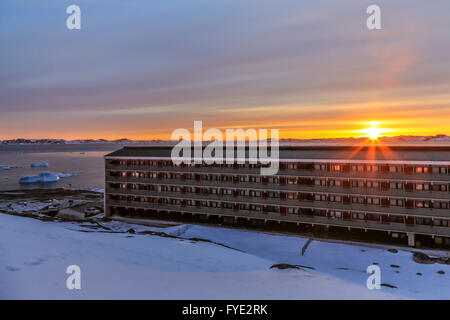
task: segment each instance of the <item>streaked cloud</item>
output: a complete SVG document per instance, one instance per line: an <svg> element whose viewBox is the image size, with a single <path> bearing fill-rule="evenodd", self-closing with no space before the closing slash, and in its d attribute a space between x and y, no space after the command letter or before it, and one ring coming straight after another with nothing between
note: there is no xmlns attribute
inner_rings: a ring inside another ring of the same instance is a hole
<svg viewBox="0 0 450 320"><path fill-rule="evenodd" d="M4 45L0 51L0 138L31 137L156 138L167 138L173 129L180 127L191 128L194 120L203 120L205 127L280 127L282 136L303 138L356 135L365 123L376 120L385 124L395 134L450 134L444 118L450 119L450 41L448 15L450 4L447 0L437 0L427 4L420 0L378 1L382 11L382 30L370 31L365 27L366 9L370 1L343 1L321 0L310 2L287 0L189 0L155 1L83 0L77 1L82 9L82 31L65 30L65 9L72 1L35 0L3 0L0 4L0 40Z"/></svg>

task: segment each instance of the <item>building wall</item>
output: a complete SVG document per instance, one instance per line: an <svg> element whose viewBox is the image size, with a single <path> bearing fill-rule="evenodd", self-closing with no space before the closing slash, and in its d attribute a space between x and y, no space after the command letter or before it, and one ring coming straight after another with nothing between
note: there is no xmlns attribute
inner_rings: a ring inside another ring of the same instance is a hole
<svg viewBox="0 0 450 320"><path fill-rule="evenodd" d="M438 163L403 164L398 162L388 164L377 162L346 163L342 160L289 162L281 162L278 174L274 176L261 176L259 165L189 165L173 166L171 160L106 158L106 186L105 202L107 213L112 214L115 208L130 208L174 212L184 212L208 216L212 215L236 218L253 219L317 225L347 227L351 229L377 230L395 234L418 234L437 237L437 241L450 242L450 175L449 166Z"/></svg>

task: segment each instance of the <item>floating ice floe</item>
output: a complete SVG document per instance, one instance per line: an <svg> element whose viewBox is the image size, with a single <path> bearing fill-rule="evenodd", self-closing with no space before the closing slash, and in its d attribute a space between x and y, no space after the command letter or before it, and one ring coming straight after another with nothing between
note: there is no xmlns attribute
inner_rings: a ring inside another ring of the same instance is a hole
<svg viewBox="0 0 450 320"><path fill-rule="evenodd" d="M20 168L23 166L15 165L11 166L5 165L0 165L0 171L3 170L10 170L16 168Z"/></svg>
<svg viewBox="0 0 450 320"><path fill-rule="evenodd" d="M44 161L37 163L33 163L32 162L31 167L48 167L48 163Z"/></svg>
<svg viewBox="0 0 450 320"><path fill-rule="evenodd" d="M47 171L43 171L38 174L39 175L27 176L22 176L19 181L21 183L43 183L56 182L60 180L61 179L70 177L75 176L77 176L77 174L54 173Z"/></svg>
<svg viewBox="0 0 450 320"><path fill-rule="evenodd" d="M100 188L95 188L95 187L93 188L87 188L83 190L85 190L93 192L104 193L104 189Z"/></svg>

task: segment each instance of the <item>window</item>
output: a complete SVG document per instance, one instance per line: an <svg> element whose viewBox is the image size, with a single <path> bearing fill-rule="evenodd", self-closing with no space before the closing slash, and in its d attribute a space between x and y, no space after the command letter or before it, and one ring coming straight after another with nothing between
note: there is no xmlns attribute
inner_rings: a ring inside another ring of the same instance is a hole
<svg viewBox="0 0 450 320"><path fill-rule="evenodd" d="M269 177L268 180L270 183L273 183L277 184L279 183L279 179L276 177Z"/></svg>
<svg viewBox="0 0 450 320"><path fill-rule="evenodd" d="M367 183L367 187L370 188L379 188L379 182L377 181L368 181Z"/></svg>
<svg viewBox="0 0 450 320"><path fill-rule="evenodd" d="M449 205L448 207L448 202L437 201L433 203L433 208L442 209L448 209Z"/></svg>
<svg viewBox="0 0 450 320"><path fill-rule="evenodd" d="M261 211L261 206L254 205L250 205L250 210L257 211Z"/></svg>
<svg viewBox="0 0 450 320"><path fill-rule="evenodd" d="M232 209L232 204L230 203L222 203L222 208Z"/></svg>
<svg viewBox="0 0 450 320"><path fill-rule="evenodd" d="M341 180L329 180L329 182L330 186L334 186L339 187L341 186Z"/></svg>
<svg viewBox="0 0 450 320"><path fill-rule="evenodd" d="M427 173L429 172L429 168L425 166L418 166L415 171L417 172L415 173Z"/></svg>
<svg viewBox="0 0 450 320"><path fill-rule="evenodd" d="M329 213L329 217L335 219L340 219L342 216L342 212L338 211L330 211Z"/></svg>
<svg viewBox="0 0 450 320"><path fill-rule="evenodd" d="M380 199L378 198L369 197L368 199L367 197L367 202L368 204L379 205L380 203Z"/></svg>
<svg viewBox="0 0 450 320"><path fill-rule="evenodd" d="M261 196L261 192L259 191L250 190L250 196L255 197L259 197Z"/></svg>
<svg viewBox="0 0 450 320"><path fill-rule="evenodd" d="M222 194L225 195L232 195L232 190L230 189L222 189Z"/></svg>
<svg viewBox="0 0 450 320"><path fill-rule="evenodd" d="M429 201L423 200L419 200L417 201L416 202L416 207L419 208L430 208L431 206L431 202Z"/></svg>
<svg viewBox="0 0 450 320"><path fill-rule="evenodd" d="M326 164L315 164L314 167L315 170L324 171L326 171Z"/></svg>
<svg viewBox="0 0 450 320"><path fill-rule="evenodd" d="M425 190L426 191L430 190L430 184L416 184L416 190L421 191Z"/></svg>
<svg viewBox="0 0 450 320"><path fill-rule="evenodd" d="M436 184L438 185L434 185L433 188L434 191L447 191L447 185L443 184Z"/></svg>
<svg viewBox="0 0 450 320"><path fill-rule="evenodd" d="M314 199L317 201L326 201L326 195L320 194L315 194Z"/></svg>
<svg viewBox="0 0 450 320"><path fill-rule="evenodd" d="M389 166L389 171L390 173L394 173L399 172L399 167L393 166Z"/></svg>
<svg viewBox="0 0 450 320"><path fill-rule="evenodd" d="M334 202L340 202L342 201L342 197L338 195L330 195L329 197L329 201Z"/></svg>
<svg viewBox="0 0 450 320"><path fill-rule="evenodd" d="M364 204L365 202L365 201L364 197L352 197L352 202L355 203Z"/></svg>
<svg viewBox="0 0 450 320"><path fill-rule="evenodd" d="M315 181L315 185L318 186L325 186L326 184L326 180L322 179L316 179Z"/></svg>
<svg viewBox="0 0 450 320"><path fill-rule="evenodd" d="M335 165L332 165L332 171L341 171L341 166L337 164L333 164Z"/></svg>
<svg viewBox="0 0 450 320"><path fill-rule="evenodd" d="M403 206L403 200L401 199L390 199L390 205L393 206Z"/></svg>
<svg viewBox="0 0 450 320"><path fill-rule="evenodd" d="M403 189L403 183L401 183L391 182L390 185L390 189Z"/></svg>

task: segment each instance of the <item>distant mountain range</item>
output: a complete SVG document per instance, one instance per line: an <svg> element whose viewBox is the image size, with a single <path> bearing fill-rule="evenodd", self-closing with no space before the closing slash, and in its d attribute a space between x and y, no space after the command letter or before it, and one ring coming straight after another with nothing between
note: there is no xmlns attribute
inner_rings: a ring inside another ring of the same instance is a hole
<svg viewBox="0 0 450 320"><path fill-rule="evenodd" d="M43 144L47 145L56 144L118 144L122 145L137 144L174 144L174 142L169 140L132 140L125 138L113 140L101 139L78 139L74 140L56 139L29 139L17 138L19 139L1 140L0 144L7 145L15 145L19 144L24 145L35 144ZM432 143L442 144L450 143L450 136L439 134L441 135L427 136L405 136L381 137L377 140L382 143L392 144L407 143L423 143L427 144ZM347 138L310 139L280 139L280 144L343 144L353 144L364 143L369 140L366 138L356 138L351 137Z"/></svg>

